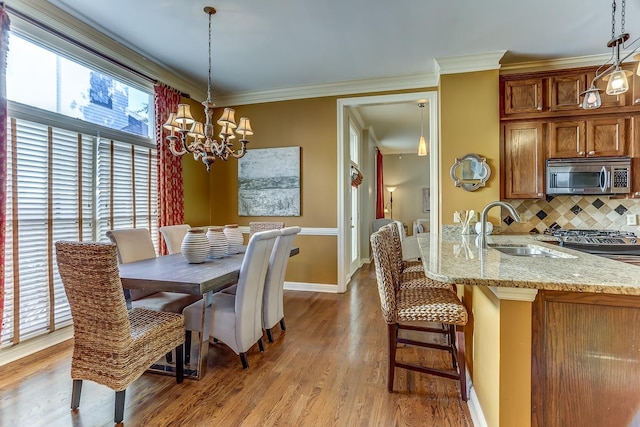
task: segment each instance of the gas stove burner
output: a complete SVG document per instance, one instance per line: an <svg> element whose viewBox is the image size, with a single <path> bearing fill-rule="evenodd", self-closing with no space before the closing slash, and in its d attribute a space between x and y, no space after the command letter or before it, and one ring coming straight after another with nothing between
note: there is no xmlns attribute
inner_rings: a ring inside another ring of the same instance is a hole
<svg viewBox="0 0 640 427"><path fill-rule="evenodd" d="M554 229L549 228L545 230L544 234L553 236L557 238L560 246L579 250L591 253L605 255L625 254L626 255L640 255L640 242L633 232L614 230L570 229L562 229L558 228Z"/></svg>
<svg viewBox="0 0 640 427"><path fill-rule="evenodd" d="M562 238L569 237L584 237L586 242L588 238L607 239L615 240L617 238L634 238L636 237L635 233L626 231L615 230L581 229L565 229L555 228L557 229L547 228L544 232L544 234Z"/></svg>

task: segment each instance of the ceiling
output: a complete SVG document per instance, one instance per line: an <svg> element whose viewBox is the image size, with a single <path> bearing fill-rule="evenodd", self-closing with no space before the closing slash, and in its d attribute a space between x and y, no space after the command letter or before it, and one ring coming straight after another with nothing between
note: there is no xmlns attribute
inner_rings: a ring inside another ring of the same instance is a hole
<svg viewBox="0 0 640 427"><path fill-rule="evenodd" d="M341 82L347 86L358 81L399 77L433 76L437 70L434 60L505 51L500 64L608 54L607 42L611 37L611 3L600 0L539 0L535 2L520 0L460 0L438 1L416 0L385 1L377 0L189 0L48 0L53 4L148 58L191 81L206 88L207 70L208 17L203 11L204 6L214 6L218 12L212 18L212 81L214 96L309 86ZM420 126L420 112L417 104L358 107L361 117L372 127L385 153L416 152ZM640 35L640 0L628 0L626 4L626 32L631 33L631 41ZM621 31L618 17L616 33Z"/></svg>

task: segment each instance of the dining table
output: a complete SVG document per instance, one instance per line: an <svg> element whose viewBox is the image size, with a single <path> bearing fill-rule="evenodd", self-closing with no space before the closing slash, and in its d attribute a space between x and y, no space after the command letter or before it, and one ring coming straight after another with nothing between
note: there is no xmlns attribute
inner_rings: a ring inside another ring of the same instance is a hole
<svg viewBox="0 0 640 427"><path fill-rule="evenodd" d="M189 264L181 253L177 253L119 265L119 273L124 291L134 289L145 291L164 292L173 292L186 294L199 295L204 299L201 331L206 330L204 326L209 322L210 317L209 312L206 308L213 294L237 283L244 256L244 247L241 253L229 255L215 259L206 259L202 264ZM204 376L206 372L209 338L199 333L195 351L192 346L190 362L184 368L185 378L200 379ZM152 372L175 375L175 365L168 362L164 358L157 361L148 371ZM290 256L294 256L299 253L299 248L293 247ZM129 306L128 292L124 292Z"/></svg>

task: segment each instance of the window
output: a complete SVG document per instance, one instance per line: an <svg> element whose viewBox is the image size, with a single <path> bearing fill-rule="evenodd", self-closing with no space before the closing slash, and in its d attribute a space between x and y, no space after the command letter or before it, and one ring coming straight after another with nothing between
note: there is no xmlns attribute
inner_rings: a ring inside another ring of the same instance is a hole
<svg viewBox="0 0 640 427"><path fill-rule="evenodd" d="M5 305L0 348L71 325L70 309L57 271L54 243L59 240L82 240L107 241L105 233L110 228L141 227L149 228L157 245L157 157L155 143L150 137L149 117L153 117L152 88L135 88L112 76L107 75L11 33L11 47L8 56L7 91L9 102L9 116L7 127L7 221L5 267Z"/></svg>

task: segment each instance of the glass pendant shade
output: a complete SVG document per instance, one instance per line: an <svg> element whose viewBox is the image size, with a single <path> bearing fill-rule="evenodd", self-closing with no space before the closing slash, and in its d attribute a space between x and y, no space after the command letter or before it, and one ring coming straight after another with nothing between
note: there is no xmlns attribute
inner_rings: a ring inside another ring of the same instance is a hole
<svg viewBox="0 0 640 427"><path fill-rule="evenodd" d="M600 94L598 88L597 90L593 84L588 90L584 92L584 97L582 105L583 109L596 109L600 107L602 103Z"/></svg>
<svg viewBox="0 0 640 427"><path fill-rule="evenodd" d="M625 71L618 68L610 74L606 90L607 95L616 95L621 94L627 92L629 88L628 81Z"/></svg>
<svg viewBox="0 0 640 427"><path fill-rule="evenodd" d="M421 136L419 141L418 156L425 156L428 154L426 142L424 136Z"/></svg>

